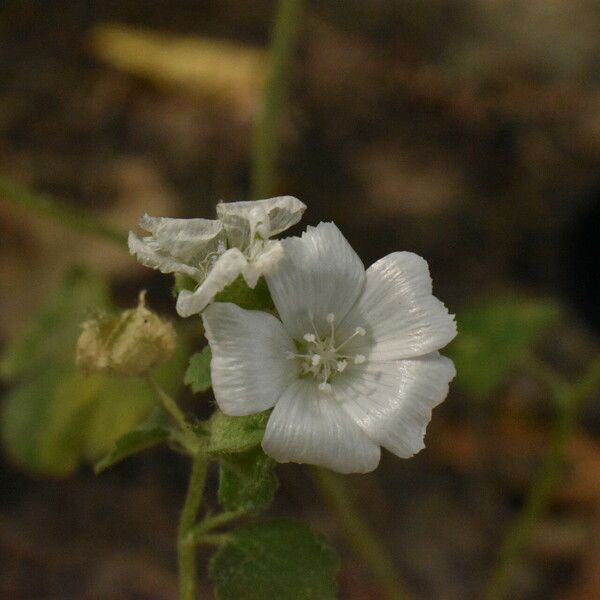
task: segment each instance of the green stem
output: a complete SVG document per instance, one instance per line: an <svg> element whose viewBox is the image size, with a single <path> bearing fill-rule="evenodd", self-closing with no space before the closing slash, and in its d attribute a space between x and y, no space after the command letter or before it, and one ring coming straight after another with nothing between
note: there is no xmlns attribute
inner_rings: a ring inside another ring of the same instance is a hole
<svg viewBox="0 0 600 600"><path fill-rule="evenodd" d="M73 206L68 205L48 196L34 193L0 175L0 197L43 217L49 218L66 227L81 233L97 237L113 243L123 249L127 249L127 235L123 232L112 228Z"/></svg>
<svg viewBox="0 0 600 600"><path fill-rule="evenodd" d="M147 380L152 389L164 408L172 417L182 431L186 431L190 428L185 416L173 398L167 394L159 383L155 379L152 375L148 375Z"/></svg>
<svg viewBox="0 0 600 600"><path fill-rule="evenodd" d="M206 454L203 450L198 452L194 458L186 499L180 517L178 531L178 557L180 590L179 595L180 600L196 600L197 594L197 584L196 541L191 534L194 527L203 498L208 460Z"/></svg>
<svg viewBox="0 0 600 600"><path fill-rule="evenodd" d="M233 538L230 534L213 534L205 533L197 542L197 544L211 545L220 546L224 544Z"/></svg>
<svg viewBox="0 0 600 600"><path fill-rule="evenodd" d="M362 558L371 571L376 581L380 586L387 600L401 600L409 597L401 584L392 561L376 536L363 519L358 508L352 499L352 491L341 476L322 468L312 468L312 472L316 485L334 513L341 526L344 535L358 556Z"/></svg>
<svg viewBox="0 0 600 600"><path fill-rule="evenodd" d="M246 511L231 511L229 512L223 512L214 516L206 516L201 522L196 524L190 533L198 543L202 543L205 539L207 534L213 530L245 515Z"/></svg>
<svg viewBox="0 0 600 600"><path fill-rule="evenodd" d="M262 109L255 132L253 145L251 183L252 197L257 198L272 195L275 185L276 164L280 142L278 129L280 122L280 115L287 87L290 62L297 35L303 0L279 0L271 42L270 59L270 70L266 84Z"/></svg>
<svg viewBox="0 0 600 600"><path fill-rule="evenodd" d="M163 407L171 416L177 425L181 436L177 439L182 445L191 455L195 455L199 448L199 438L193 431L191 426L183 413L173 398L167 394L159 383L155 379L152 375L147 375L146 379Z"/></svg>
<svg viewBox="0 0 600 600"><path fill-rule="evenodd" d="M486 592L486 600L501 600L507 597L510 590L511 574L514 566L518 560L526 543L540 518L550 503L553 491L562 473L568 442L576 431L580 405L594 390L600 383L600 357L593 362L584 375L576 384L566 385L556 375L548 373L547 369L540 370L536 367L538 373L545 374L544 378L552 391L556 402L557 418L551 441L538 477L531 487L521 512L507 533L500 549Z"/></svg>

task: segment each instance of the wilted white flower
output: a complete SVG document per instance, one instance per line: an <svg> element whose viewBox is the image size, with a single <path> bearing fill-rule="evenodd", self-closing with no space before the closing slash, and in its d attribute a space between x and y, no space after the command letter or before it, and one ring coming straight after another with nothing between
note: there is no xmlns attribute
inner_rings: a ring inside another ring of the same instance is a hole
<svg viewBox="0 0 600 600"><path fill-rule="evenodd" d="M456 334L456 324L442 303L432 295L432 284L425 259L408 252L395 252L377 261L366 272L359 258L333 223L323 223L300 236L283 240L284 255L277 268L266 277L280 319L261 311L248 311L229 303L214 303L202 315L212 354L212 382L217 402L224 414L245 415L272 408L262 444L265 452L280 462L315 463L343 473L372 471L379 462L381 445L400 457L410 457L424 447L423 439L432 409L445 398L455 371L452 361L437 354Z"/></svg>
<svg viewBox="0 0 600 600"><path fill-rule="evenodd" d="M129 232L129 249L143 265L159 270L163 273L183 273L199 284L195 291L183 290L178 294L177 311L183 318L201 312L216 295L241 275L250 288L254 288L261 276L267 274L280 259L283 253L280 241L268 239L282 232L298 222L306 207L300 200L290 196L284 196L264 200L223 203L217 205L217 219L179 219L144 216L138 224L151 234L140 239L134 232Z"/></svg>

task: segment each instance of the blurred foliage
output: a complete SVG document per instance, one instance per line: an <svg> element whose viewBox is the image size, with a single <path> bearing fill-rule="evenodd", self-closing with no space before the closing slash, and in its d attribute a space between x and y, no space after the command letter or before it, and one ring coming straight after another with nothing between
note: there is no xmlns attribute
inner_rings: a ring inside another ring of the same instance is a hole
<svg viewBox="0 0 600 600"><path fill-rule="evenodd" d="M274 472L275 461L266 455L259 446L249 451L221 459L219 480L218 499L223 508L228 511L255 511L265 508L271 504L279 485L278 480Z"/></svg>
<svg viewBox="0 0 600 600"><path fill-rule="evenodd" d="M258 105L266 76L268 64L268 54L263 50L228 41L172 35L114 24L107 24L95 27L90 36L91 50L99 59L120 70L143 78L161 86L179 88L196 95L213 96L222 101L228 101L237 105L243 104L252 109Z"/></svg>
<svg viewBox="0 0 600 600"><path fill-rule="evenodd" d="M75 347L81 324L93 311L109 311L115 309L110 302L107 283L102 277L75 269L65 279L60 289L40 310L24 333L8 346L0 360L0 374L12 385L2 404L1 437L8 454L15 463L25 469L42 475L65 476L74 471L82 461L93 462L110 450L116 440L136 427L156 403L151 391L142 379L97 374L86 376L77 370L74 363ZM157 370L157 379L173 394L180 385L187 355L186 340L180 339L179 347L171 360Z"/></svg>
<svg viewBox="0 0 600 600"><path fill-rule="evenodd" d="M335 575L339 568L339 559L322 536L312 531L306 524L289 520L275 520L245 526L228 535L229 539L214 555L210 563L210 575L216 586L217 597L221 600L262 600L266 598L276 598L280 600L327 600L336 598Z"/></svg>
<svg viewBox="0 0 600 600"><path fill-rule="evenodd" d="M211 388L211 381L210 364L212 356L210 346L206 346L201 352L193 354L191 358L187 369L184 376L184 383L189 386L194 393L205 392Z"/></svg>
<svg viewBox="0 0 600 600"><path fill-rule="evenodd" d="M510 370L526 358L537 336L559 319L560 310L555 301L548 299L528 299L515 297L499 299L465 310L457 316L459 334L444 352L454 361L457 372L456 383L466 391L478 399L483 400L496 389Z"/></svg>

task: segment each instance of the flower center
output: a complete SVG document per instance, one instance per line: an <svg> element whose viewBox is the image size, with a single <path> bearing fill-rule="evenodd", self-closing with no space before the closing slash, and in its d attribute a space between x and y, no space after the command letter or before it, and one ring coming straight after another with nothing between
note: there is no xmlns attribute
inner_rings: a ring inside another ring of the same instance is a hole
<svg viewBox="0 0 600 600"><path fill-rule="evenodd" d="M301 353L287 352L286 359L300 359L300 369L302 375L311 375L320 382L318 388L324 391L331 390L330 379L345 370L350 362L357 364L365 363L365 356L361 354L351 355L344 354L339 351L352 339L357 336L364 336L366 332L363 327L356 327L353 333L341 343L336 344L335 329L335 316L332 312L325 317L331 328L324 337L318 334L311 315L311 323L313 331L305 334L300 345L303 351Z"/></svg>

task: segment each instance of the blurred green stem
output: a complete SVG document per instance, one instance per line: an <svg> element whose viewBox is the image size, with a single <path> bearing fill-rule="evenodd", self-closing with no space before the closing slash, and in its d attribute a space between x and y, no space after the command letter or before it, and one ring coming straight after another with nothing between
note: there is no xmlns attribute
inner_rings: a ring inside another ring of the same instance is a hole
<svg viewBox="0 0 600 600"><path fill-rule="evenodd" d="M531 363L531 367L547 385L553 395L557 412L557 418L550 444L538 477L531 487L521 512L507 533L501 547L490 579L485 597L488 600L501 600L509 596L512 570L519 559L523 549L533 530L549 504L554 489L562 473L568 442L576 431L580 405L600 384L600 357L593 361L581 379L570 386L544 364L536 360Z"/></svg>
<svg viewBox="0 0 600 600"><path fill-rule="evenodd" d="M297 36L303 2L303 0L279 0L272 37L270 53L270 70L266 84L262 106L254 136L251 167L251 194L254 199L272 195L275 185L276 164L280 142L279 128L281 111L286 93L289 76L289 67Z"/></svg>
<svg viewBox="0 0 600 600"><path fill-rule="evenodd" d="M106 225L73 206L68 205L50 197L32 192L24 187L19 185L0 175L0 199L4 199L31 212L44 217L49 218L66 227L81 233L97 237L113 243L127 250L127 235L123 232Z"/></svg>
<svg viewBox="0 0 600 600"><path fill-rule="evenodd" d="M325 499L336 516L344 535L357 555L363 560L370 570L385 596L386 600L400 600L409 598L407 592L402 588L392 561L375 534L368 526L363 519L358 508L352 498L352 490L341 476L323 468L313 467L312 472L314 480L321 494Z"/></svg>

